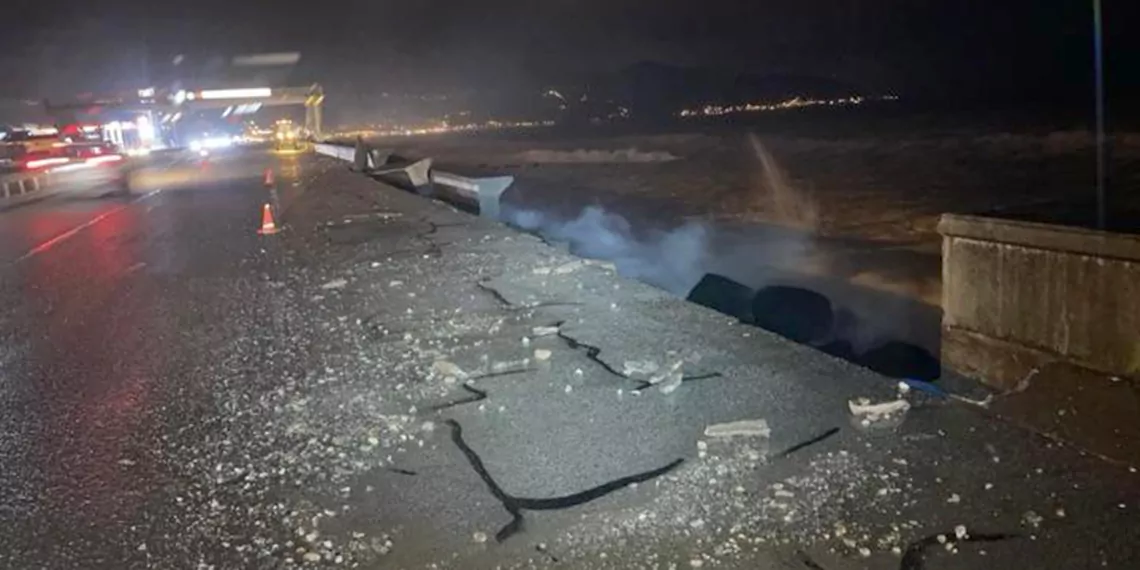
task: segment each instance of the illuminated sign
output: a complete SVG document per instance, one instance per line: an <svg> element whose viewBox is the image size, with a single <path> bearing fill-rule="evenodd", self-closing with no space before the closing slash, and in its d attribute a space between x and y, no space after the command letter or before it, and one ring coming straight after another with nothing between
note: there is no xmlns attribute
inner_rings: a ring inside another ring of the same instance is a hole
<svg viewBox="0 0 1140 570"><path fill-rule="evenodd" d="M198 97L203 100L235 99L244 98L263 98L272 96L272 90L269 88L244 88L242 89L205 90L198 92Z"/></svg>

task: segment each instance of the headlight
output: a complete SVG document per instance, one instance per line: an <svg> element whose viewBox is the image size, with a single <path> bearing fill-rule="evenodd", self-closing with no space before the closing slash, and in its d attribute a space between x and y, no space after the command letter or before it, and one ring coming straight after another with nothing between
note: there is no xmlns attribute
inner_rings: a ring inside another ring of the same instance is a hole
<svg viewBox="0 0 1140 570"><path fill-rule="evenodd" d="M203 146L201 141L192 141L190 144L190 149L193 151L198 151L202 150Z"/></svg>

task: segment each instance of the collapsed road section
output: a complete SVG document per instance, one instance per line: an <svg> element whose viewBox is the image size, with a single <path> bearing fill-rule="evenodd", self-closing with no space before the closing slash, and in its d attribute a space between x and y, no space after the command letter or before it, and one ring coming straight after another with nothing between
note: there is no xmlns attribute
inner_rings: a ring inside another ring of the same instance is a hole
<svg viewBox="0 0 1140 570"><path fill-rule="evenodd" d="M1132 555L1108 546L1132 539L1136 492L1134 474L1038 438L987 417L983 409L916 390L901 395L897 382L758 330L618 275L603 264L584 263L536 238L342 170L322 210L341 200L353 210L334 213L336 220L375 211L402 213L376 220L351 243L331 243L316 236L293 245L319 263L320 280L344 279L349 284L321 302L329 319L366 313L370 329L385 329L356 341L364 354L382 354L385 368L407 373L399 392L414 419L446 426L393 460L420 474L389 490L404 497L397 505L375 502L389 513L436 504L424 495L449 497L448 516L432 520L433 549L444 543L463 564L539 565L602 568L711 566L737 568L797 566L805 558L822 568L915 568L937 557L941 568L975 568L1006 563L1056 569L1078 560L1123 561ZM901 399L907 398L906 415L852 416L853 401ZM414 536L387 531L396 544L388 559L421 563L428 550ZM771 432L721 432L709 426L761 417ZM953 537L931 548L928 537L962 526L975 538ZM314 228L329 220L327 215L294 223ZM587 497L583 502L519 497ZM1036 540L987 540L1007 536L1033 536ZM1095 534L1097 547L1078 544ZM425 219L437 225L422 237ZM421 255L403 254L412 242ZM504 507L512 521L503 527Z"/></svg>
<svg viewBox="0 0 1140 570"><path fill-rule="evenodd" d="M9 517L0 517L0 567L167 568L806 568L843 569L1132 567L1140 531L1140 482L1127 465L1111 464L992 419L985 407L884 377L734 320L551 247L539 239L353 173L337 163L301 157L312 176L283 219L287 231L257 237L252 215L239 234L214 241L232 262L200 275L169 274L184 266L160 265L123 277L161 302L172 292L196 303L173 328L154 331L173 357L102 398L94 389L74 398L78 418L93 418L66 428L98 434L98 449L62 447L91 484L78 489L56 485L60 472L20 478L28 462L0 463ZM0 449L22 457L9 443L36 431L11 405L4 419L16 439L0 439ZM255 213L262 196L224 191L211 198L243 201L235 211ZM115 305L147 324L155 311L141 305ZM99 514L71 524L83 499ZM168 196L196 207L198 194ZM206 224L214 212L191 210Z"/></svg>

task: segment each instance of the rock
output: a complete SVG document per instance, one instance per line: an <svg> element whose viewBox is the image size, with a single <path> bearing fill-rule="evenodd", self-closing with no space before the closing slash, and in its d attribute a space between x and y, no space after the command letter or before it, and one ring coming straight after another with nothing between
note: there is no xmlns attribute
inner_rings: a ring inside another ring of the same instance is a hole
<svg viewBox="0 0 1140 570"><path fill-rule="evenodd" d="M321 558L320 554L316 552L306 552L302 557L304 561L309 562L320 562Z"/></svg>
<svg viewBox="0 0 1140 570"><path fill-rule="evenodd" d="M485 532L475 532L473 535L473 540L477 543L481 544L486 542L488 538Z"/></svg>
<svg viewBox="0 0 1140 570"><path fill-rule="evenodd" d="M533 327L532 332L533 336L537 338L538 337L551 336L558 334L560 328L556 326L541 326L539 327Z"/></svg>
<svg viewBox="0 0 1140 570"><path fill-rule="evenodd" d="M878 403L872 403L867 397L848 401L848 407L853 419L853 423L857 423L857 427L868 428L877 428L896 427L902 423L910 406L908 401L901 399Z"/></svg>
<svg viewBox="0 0 1140 570"><path fill-rule="evenodd" d="M742 436L761 437L766 438L771 436L771 430L765 419L755 419L753 420L743 420L732 422L711 425L706 427L704 434L707 437L729 437Z"/></svg>
<svg viewBox="0 0 1140 570"><path fill-rule="evenodd" d="M648 383L655 385L672 379L672 375L680 373L683 364L683 360L679 360L669 366L651 375L648 379Z"/></svg>
<svg viewBox="0 0 1140 570"><path fill-rule="evenodd" d="M656 362L644 360L638 361L625 361L623 364L623 373L627 376L633 378L646 378L658 371L660 367Z"/></svg>
<svg viewBox="0 0 1140 570"><path fill-rule="evenodd" d="M434 362L431 369L433 374L445 377L453 377L459 379L463 379L467 378L468 374L457 365L447 360L439 360Z"/></svg>
<svg viewBox="0 0 1140 570"><path fill-rule="evenodd" d="M545 349L536 349L534 352L534 356L536 360L541 361L546 361L550 359L552 355L552 351Z"/></svg>
<svg viewBox="0 0 1140 570"><path fill-rule="evenodd" d="M586 265L586 261L578 260L576 261L569 262L552 269L550 273L557 275L565 275L577 271Z"/></svg>
<svg viewBox="0 0 1140 570"><path fill-rule="evenodd" d="M322 285L320 289L327 290L340 289L345 287L349 282L345 279L337 279L328 282Z"/></svg>
<svg viewBox="0 0 1140 570"><path fill-rule="evenodd" d="M955 534L957 540L966 540L969 536L967 529L965 525L957 525L954 530Z"/></svg>
<svg viewBox="0 0 1140 570"><path fill-rule="evenodd" d="M683 364L683 360L679 360L659 374L656 374L649 378L648 383L659 386L659 390L664 394L670 394L682 385L683 379L683 373L682 368Z"/></svg>
<svg viewBox="0 0 1140 570"><path fill-rule="evenodd" d="M897 413L904 413L910 408L910 404L906 400L900 399L876 404L870 403L865 397L858 400L850 400L848 404L851 414L857 416L878 416L876 417L888 416Z"/></svg>

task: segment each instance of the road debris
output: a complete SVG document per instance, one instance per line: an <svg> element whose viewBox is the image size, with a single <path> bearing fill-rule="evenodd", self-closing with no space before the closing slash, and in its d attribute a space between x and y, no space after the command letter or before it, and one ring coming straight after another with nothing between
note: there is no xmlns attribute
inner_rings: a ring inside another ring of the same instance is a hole
<svg viewBox="0 0 1140 570"><path fill-rule="evenodd" d="M552 351L545 349L536 349L534 352L534 356L536 360L541 361L545 361L549 360L552 356Z"/></svg>
<svg viewBox="0 0 1140 570"><path fill-rule="evenodd" d="M623 373L630 378L647 379L656 372L660 366L655 362L647 360L637 360L633 361L625 361L623 364Z"/></svg>
<svg viewBox="0 0 1140 570"><path fill-rule="evenodd" d="M324 284L319 287L323 290L330 290L341 289L347 286L348 282L346 279L341 278L330 281Z"/></svg>
<svg viewBox="0 0 1140 570"><path fill-rule="evenodd" d="M668 367L651 376L648 380L649 384L658 386L660 390L663 394L669 394L676 390L681 384L683 380L683 373L682 368L685 361L679 360Z"/></svg>
<svg viewBox="0 0 1140 570"><path fill-rule="evenodd" d="M461 379L466 379L469 375L461 368L452 362L445 360L438 360L433 363L431 370L434 375L445 378L450 377Z"/></svg>
<svg viewBox="0 0 1140 570"><path fill-rule="evenodd" d="M903 398L885 402L873 403L867 398L860 398L848 401L848 407L852 416L857 419L860 426L867 427L878 424L883 425L897 425L902 419L910 408L910 403Z"/></svg>
<svg viewBox="0 0 1140 570"><path fill-rule="evenodd" d="M768 438L771 434L770 427L765 419L755 419L751 420L743 420L711 425L706 427L703 434L707 437L721 438L743 436Z"/></svg>

